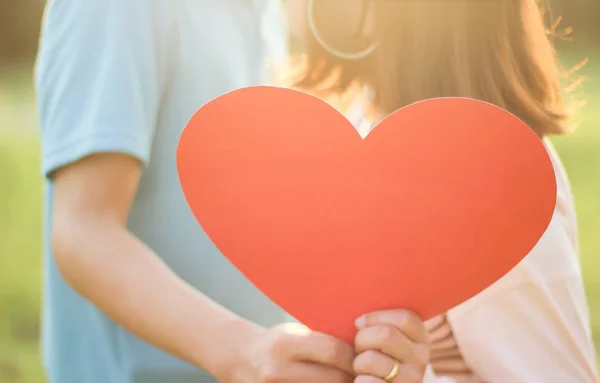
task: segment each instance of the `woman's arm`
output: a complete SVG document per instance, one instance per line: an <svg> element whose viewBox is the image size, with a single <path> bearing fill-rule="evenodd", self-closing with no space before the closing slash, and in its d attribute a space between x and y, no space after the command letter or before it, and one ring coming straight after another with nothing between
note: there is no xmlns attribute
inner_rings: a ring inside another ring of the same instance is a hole
<svg viewBox="0 0 600 383"><path fill-rule="evenodd" d="M493 292L488 296L478 297L469 305L450 314L449 319L459 348L466 363L482 381L493 383L499 382L526 383L534 382L555 383L573 382L582 383L598 383L595 357L582 282L579 274L539 284L534 282L524 283L514 287Z"/></svg>

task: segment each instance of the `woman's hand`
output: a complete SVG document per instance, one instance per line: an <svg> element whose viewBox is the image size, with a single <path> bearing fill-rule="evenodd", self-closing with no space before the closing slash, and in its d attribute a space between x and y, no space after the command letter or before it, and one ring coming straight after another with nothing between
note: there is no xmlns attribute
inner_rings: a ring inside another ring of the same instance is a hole
<svg viewBox="0 0 600 383"><path fill-rule="evenodd" d="M353 364L354 371L356 375L355 383L413 383L422 382L429 359L429 349L427 331L423 322L414 313L403 310L391 310L369 313L359 318L355 323L358 330L355 340L355 350L357 354Z"/></svg>
<svg viewBox="0 0 600 383"><path fill-rule="evenodd" d="M354 376L352 365L355 355L352 346L336 338L318 332L314 332L299 324L290 323L274 327L270 329L254 328L252 336L243 336L244 340L239 348L233 354L232 358L225 367L225 371L220 380L225 382L246 383L304 383L309 382L320 383L352 383Z"/></svg>

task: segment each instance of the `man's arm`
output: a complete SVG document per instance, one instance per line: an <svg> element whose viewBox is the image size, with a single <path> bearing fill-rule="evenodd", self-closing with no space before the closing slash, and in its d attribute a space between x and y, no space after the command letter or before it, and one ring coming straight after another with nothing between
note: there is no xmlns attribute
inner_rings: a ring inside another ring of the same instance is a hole
<svg viewBox="0 0 600 383"><path fill-rule="evenodd" d="M223 363L231 353L231 348L250 335L253 325L232 314L186 284L168 269L166 265L146 246L126 230L125 224L140 176L140 163L132 157L114 152L89 156L58 170L54 176L55 190L52 242L56 263L64 278L73 288L123 327L145 340L218 376L222 373Z"/></svg>
<svg viewBox="0 0 600 383"><path fill-rule="evenodd" d="M80 1L52 0L47 5L36 69L36 86L41 123L43 172L54 185L52 240L55 260L64 278L75 290L122 326L143 339L218 376L232 348L240 345L255 327L230 313L187 285L169 270L151 250L128 232L125 224L138 184L142 166L148 163L157 119L169 71L169 1L121 0L90 0Z"/></svg>

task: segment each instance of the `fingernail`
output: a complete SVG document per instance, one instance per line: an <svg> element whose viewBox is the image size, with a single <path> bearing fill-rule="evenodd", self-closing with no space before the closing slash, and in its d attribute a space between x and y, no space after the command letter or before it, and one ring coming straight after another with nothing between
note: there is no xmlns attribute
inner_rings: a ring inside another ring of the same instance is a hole
<svg viewBox="0 0 600 383"><path fill-rule="evenodd" d="M359 329L361 329L365 327L366 325L366 315L361 315L355 322L355 326Z"/></svg>
<svg viewBox="0 0 600 383"><path fill-rule="evenodd" d="M422 364L427 364L429 361L429 347L426 345L420 344L415 346L415 354L416 356Z"/></svg>

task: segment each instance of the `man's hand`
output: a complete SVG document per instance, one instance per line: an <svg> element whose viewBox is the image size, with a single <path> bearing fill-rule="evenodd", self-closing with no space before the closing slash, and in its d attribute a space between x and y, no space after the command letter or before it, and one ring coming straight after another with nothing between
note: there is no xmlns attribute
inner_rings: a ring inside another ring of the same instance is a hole
<svg viewBox="0 0 600 383"><path fill-rule="evenodd" d="M299 324L290 323L282 325L257 333L255 337L233 353L230 362L229 376L225 377L222 381L248 383L304 383L308 382L339 383L351 383L354 378L352 366L355 354L352 346L336 338L320 333L314 332Z"/></svg>

